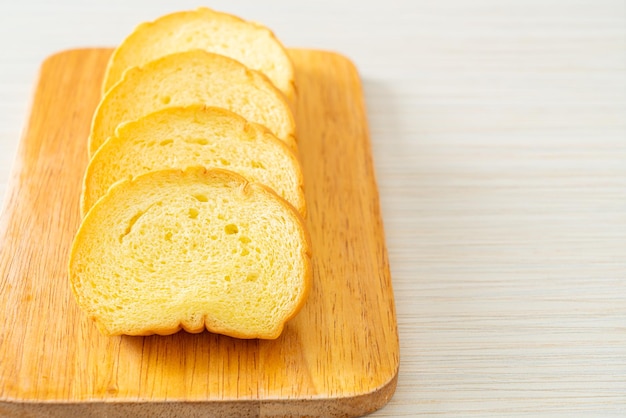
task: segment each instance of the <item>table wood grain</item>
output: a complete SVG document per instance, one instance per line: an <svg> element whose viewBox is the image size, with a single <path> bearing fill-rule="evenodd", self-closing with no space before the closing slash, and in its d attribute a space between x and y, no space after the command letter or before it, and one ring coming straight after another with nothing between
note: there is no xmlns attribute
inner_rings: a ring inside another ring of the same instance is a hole
<svg viewBox="0 0 626 418"><path fill-rule="evenodd" d="M360 2L358 7L348 0L309 2L231 2L212 1L210 6L268 24L288 46L337 50L353 59L363 78L372 143L396 303L400 340L400 369L397 389L389 404L372 416L624 416L626 409L626 4L621 0L524 1L474 0ZM65 48L115 45L136 24L174 9L168 2L62 0L55 2L24 0L0 5L0 193L4 195L39 64L46 56ZM196 7L198 2L180 0L175 8Z"/></svg>

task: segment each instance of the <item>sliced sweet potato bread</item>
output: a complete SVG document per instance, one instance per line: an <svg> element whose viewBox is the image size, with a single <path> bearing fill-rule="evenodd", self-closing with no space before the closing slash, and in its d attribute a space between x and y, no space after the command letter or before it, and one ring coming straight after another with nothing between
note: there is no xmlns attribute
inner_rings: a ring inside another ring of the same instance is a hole
<svg viewBox="0 0 626 418"><path fill-rule="evenodd" d="M302 218L294 208L264 185L249 182L235 173L218 169L190 168L184 171L171 169L150 172L132 179L116 183L85 217L72 246L69 265L70 283L79 305L105 335L128 335L171 334L181 329L198 333L204 329L239 338L277 338L285 323L301 309L309 290L311 274L310 243Z"/></svg>
<svg viewBox="0 0 626 418"><path fill-rule="evenodd" d="M116 49L110 59L103 85L103 92L107 91L122 78L123 73L126 69L143 65L162 56L192 49L201 49L230 57L239 61L248 67L263 73L291 100L294 95L294 69L286 50L270 29L260 24L244 20L232 15L202 7L195 10L175 12L161 17L153 21L140 24Z"/></svg>
<svg viewBox="0 0 626 418"><path fill-rule="evenodd" d="M164 56L141 67L134 67L125 72L123 79L104 95L93 117L89 142L89 152L91 157L109 136L113 135L117 126L124 122L133 120L150 113L168 107L200 104L224 108L240 115L248 120L265 126L280 139L286 142L290 148L295 149L295 123L290 108L283 95L265 76L228 57L196 49Z"/></svg>
<svg viewBox="0 0 626 418"><path fill-rule="evenodd" d="M171 107L160 110L119 126L115 135L107 140L93 156L86 170L81 205L83 216L108 189L114 183L125 178L132 177L154 170L169 168L184 168L198 165L208 168L222 168L237 172L250 181L262 183L270 187L290 203L304 216L305 210L302 173L296 156L287 146L264 127L247 121L240 116L221 108L194 105L186 107Z"/></svg>

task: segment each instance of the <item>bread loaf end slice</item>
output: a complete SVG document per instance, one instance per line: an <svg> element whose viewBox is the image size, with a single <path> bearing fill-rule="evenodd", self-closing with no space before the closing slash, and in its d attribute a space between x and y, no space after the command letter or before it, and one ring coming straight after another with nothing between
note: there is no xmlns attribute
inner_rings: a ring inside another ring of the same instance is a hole
<svg viewBox="0 0 626 418"><path fill-rule="evenodd" d="M103 92L107 91L121 79L126 69L143 65L162 56L192 49L201 49L233 58L250 68L261 72L267 76L279 90L283 92L289 100L293 100L295 95L294 84L294 69L287 51L271 30L260 24L244 20L229 14L202 7L195 10L181 11L162 16L153 21L140 24L116 49L110 59L103 84Z"/></svg>

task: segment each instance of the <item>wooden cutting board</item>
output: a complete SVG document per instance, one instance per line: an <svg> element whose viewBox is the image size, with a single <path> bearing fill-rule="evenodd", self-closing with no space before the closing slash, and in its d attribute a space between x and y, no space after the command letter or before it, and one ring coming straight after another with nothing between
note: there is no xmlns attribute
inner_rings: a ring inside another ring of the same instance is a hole
<svg viewBox="0 0 626 418"><path fill-rule="evenodd" d="M68 249L79 224L79 198L82 176L87 163L86 141L92 115L100 97L100 84L111 49L87 49L62 52L51 57L43 64L0 221L0 415L91 416L95 415L148 417L167 416L359 416L384 406L395 390L399 360L396 315L360 79L353 63L339 55L323 51L291 50L296 67L298 99L296 115L313 250L313 288L305 307L276 341L240 340L209 333L142 337L103 337L79 310L71 294L67 276Z"/></svg>

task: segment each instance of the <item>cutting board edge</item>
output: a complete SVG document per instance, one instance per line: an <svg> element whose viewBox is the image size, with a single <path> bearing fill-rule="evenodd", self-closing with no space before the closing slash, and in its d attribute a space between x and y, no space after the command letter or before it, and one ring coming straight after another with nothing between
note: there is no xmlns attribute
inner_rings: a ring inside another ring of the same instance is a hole
<svg viewBox="0 0 626 418"><path fill-rule="evenodd" d="M235 417L250 416L266 417L279 416L335 416L356 417L366 415L384 407L395 393L398 377L398 368L388 382L371 392L349 396L330 398L322 398L256 399L243 400L197 401L176 400L159 402L142 400L133 401L112 399L108 400L91 400L75 402L5 399L0 399L0 416L19 416L25 414L45 415L51 417L81 416L85 414L99 416L126 417L131 413L137 418L157 416L173 411L179 413L184 410L191 414L218 414L223 417L231 416Z"/></svg>

